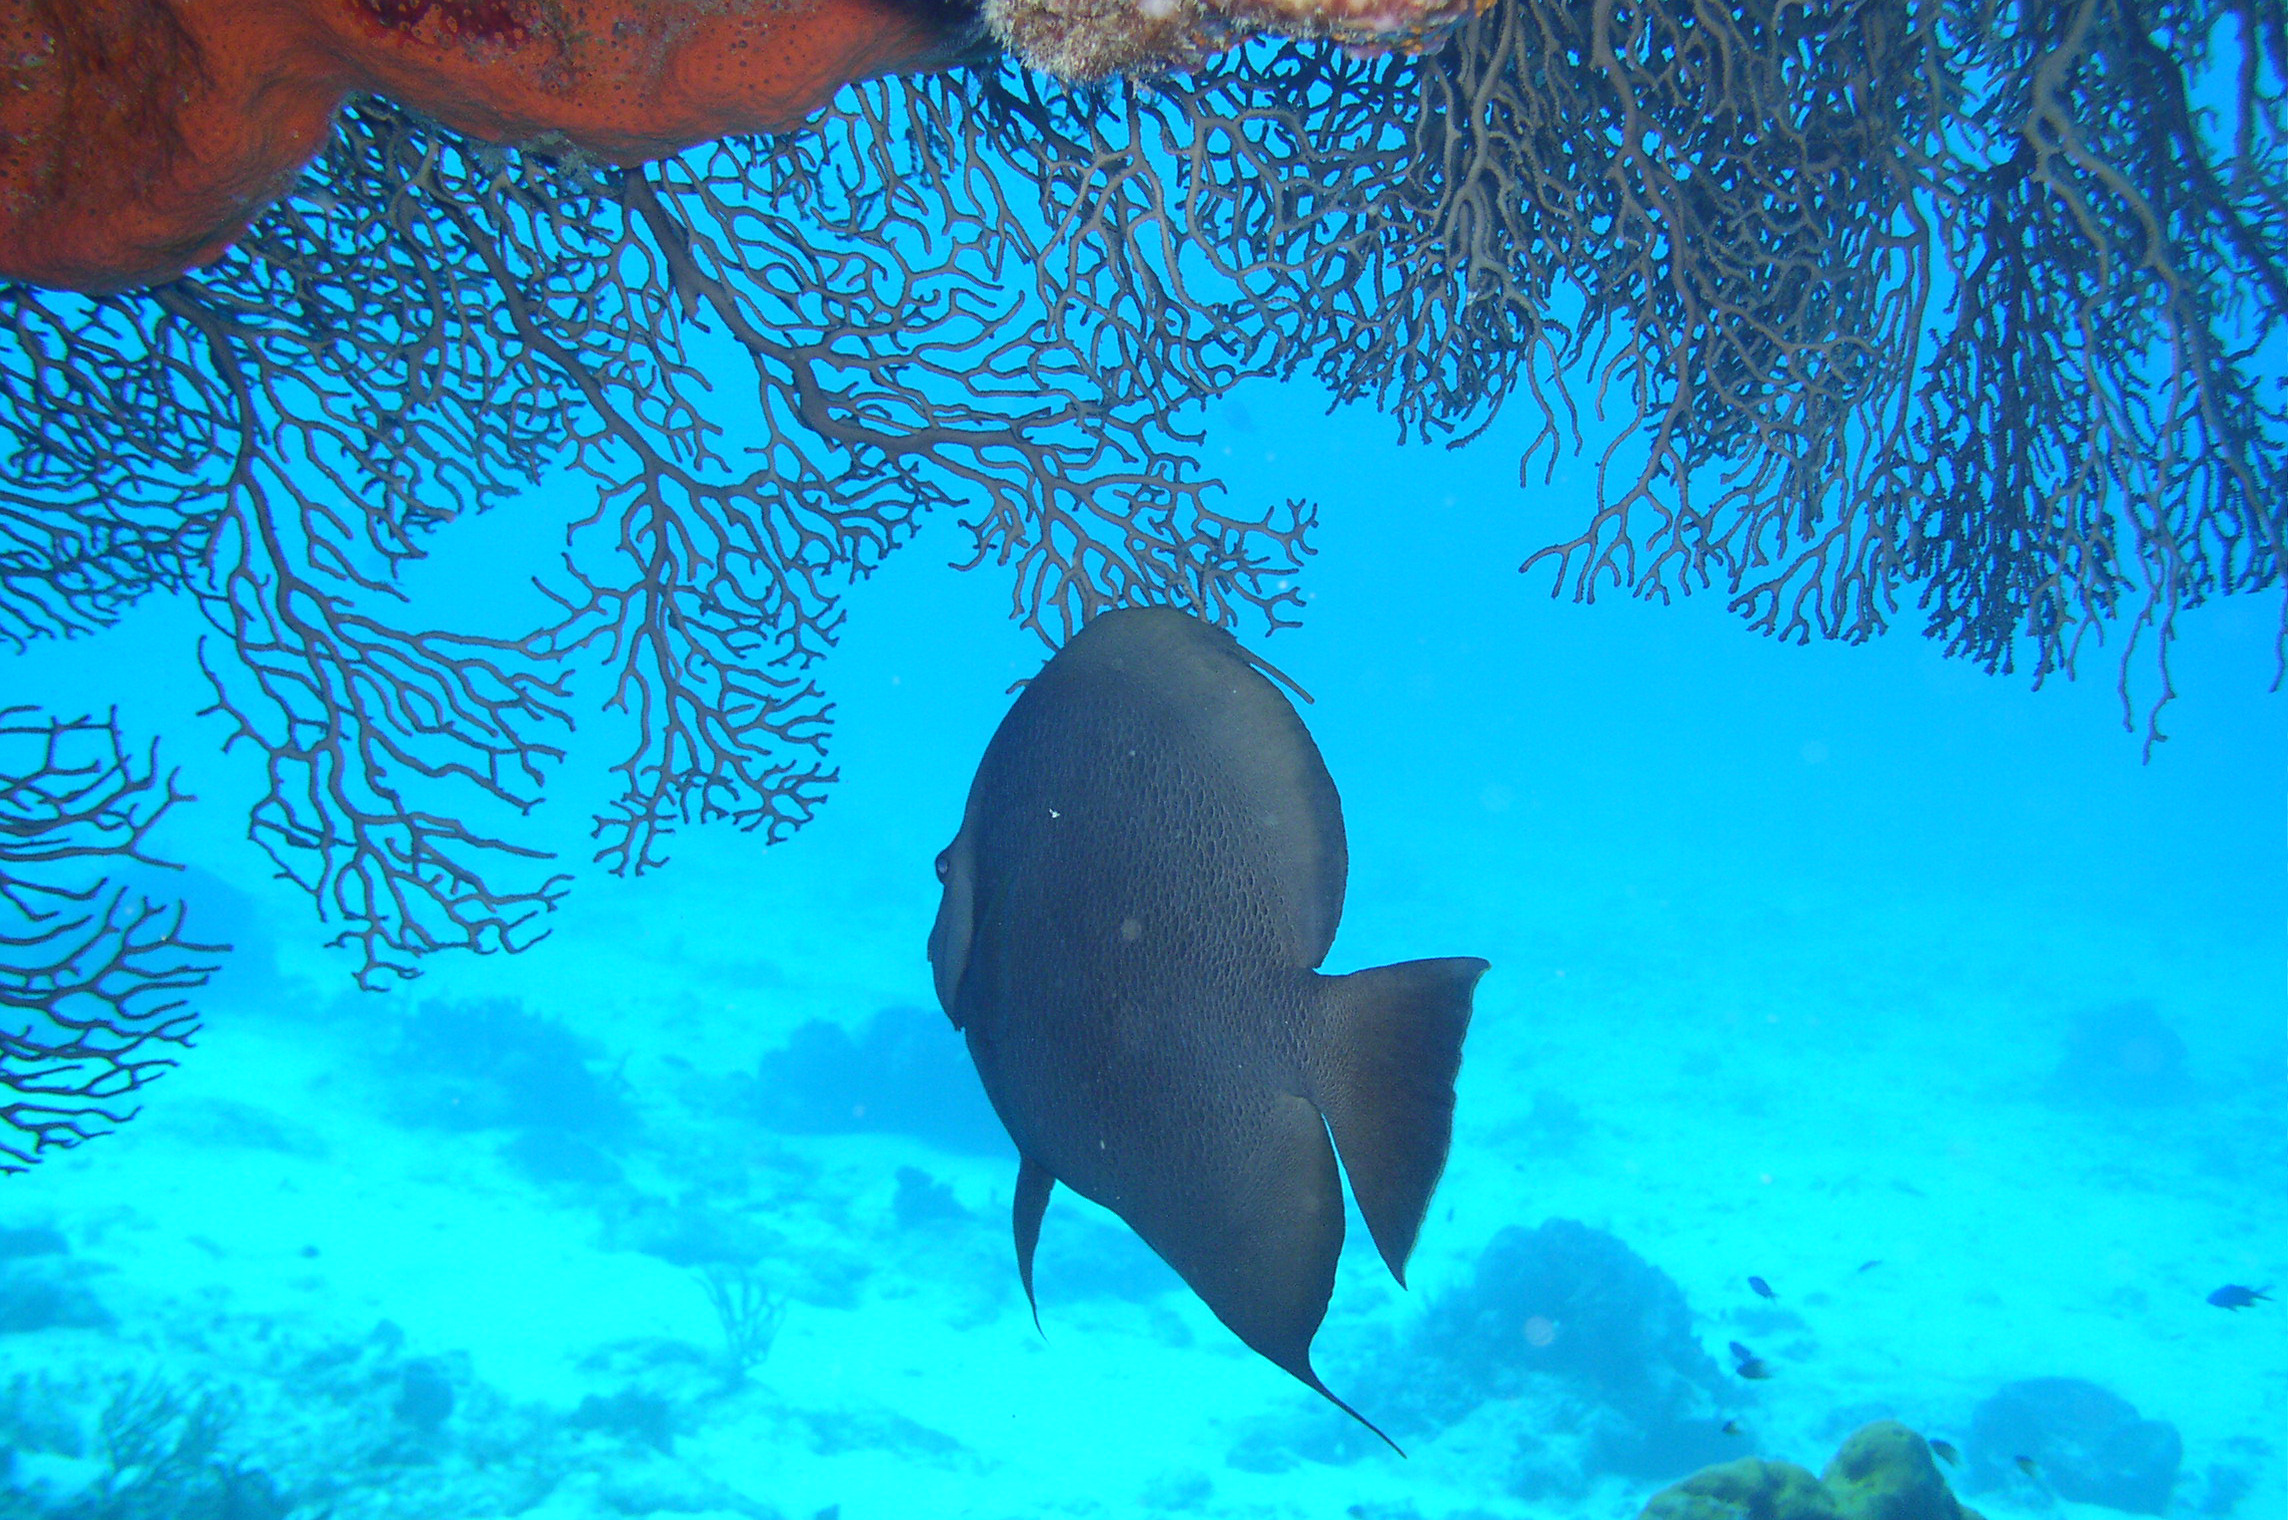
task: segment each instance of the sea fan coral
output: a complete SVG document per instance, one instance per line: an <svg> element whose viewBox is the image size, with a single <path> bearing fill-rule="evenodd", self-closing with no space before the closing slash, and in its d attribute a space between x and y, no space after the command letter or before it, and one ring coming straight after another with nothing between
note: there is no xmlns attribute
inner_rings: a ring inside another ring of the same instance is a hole
<svg viewBox="0 0 2288 1520"><path fill-rule="evenodd" d="M1292 609L1308 511L1227 512L1193 472L1153 384L1164 368L1124 369L1121 328L1159 345L1153 312L1087 329L1040 310L1004 277L1041 259L1043 242L997 177L968 172L963 154L1022 120L1011 111L892 84L827 136L728 142L642 171L535 153L494 154L372 100L355 106L308 188L197 279L96 299L7 290L15 352L0 371L11 489L0 500L0 626L27 638L103 625L152 590L194 594L220 633L206 655L218 707L267 763L252 836L342 924L372 986L438 948L514 949L562 887L535 847L470 822L529 810L570 719L568 672L597 671L631 731L618 803L597 821L597 856L614 870L654 866L682 822L720 818L774 837L808 819L821 793L825 703L804 672L833 639L839 583L867 573L934 508L968 506L977 559L1014 572L1016 614L1052 639L1116 601L1178 599L1217 619ZM559 615L521 637L402 626L397 587L431 532L567 463L596 479L597 511L576 527L549 588ZM703 398L743 371L755 411L752 455L728 450Z"/></svg>
<svg viewBox="0 0 2288 1520"><path fill-rule="evenodd" d="M2288 418L2274 380L2288 304L2288 26L2278 5L1988 5L1685 3L1603 6L1508 0L1474 19L1437 54L1334 79L1294 48L1252 78L1223 73L1185 103L1195 130L1233 165L1191 192L1194 236L1248 293L1227 316L1277 349L1273 372L1313 372L1343 400L1374 399L1414 435L1472 437L1521 391L1540 425L1520 478L1595 439L1599 499L1582 533L1531 560L1584 600L1606 585L1653 597L1718 586L1752 627L1790 640L1873 638L1913 603L1929 636L1991 670L2072 674L2085 643L2121 626L2124 710L2156 740L2176 615L2214 595L2278 586L2288 519ZM2152 696L2130 699L2138 645L2151 656Z"/></svg>
<svg viewBox="0 0 2288 1520"><path fill-rule="evenodd" d="M0 288L11 354L0 366L0 629L23 639L101 624L154 590L196 596L218 630L205 655L220 705L268 766L253 834L341 925L370 985L413 972L428 951L526 944L564 883L519 830L575 713L572 673L599 671L630 735L596 845L607 868L643 870L684 822L721 818L775 837L808 819L822 794L825 706L807 671L835 635L839 594L940 510L964 514L978 564L1012 574L1014 615L1052 640L1099 607L1147 600L1286 621L1312 515L1299 505L1228 508L1194 467L1184 409L1254 376L1314 375L1339 398L1377 402L1412 436L1472 439L1522 395L1538 468L1594 438L1601 490L1581 533L1537 560L1577 594L1719 587L1752 626L1788 638L1870 639L1915 606L1928 633L1990 668L2072 673L2088 641L2116 628L2153 738L2175 617L2215 594L2278 587L2288 504L2288 416L2270 374L2288 307L2288 170L2281 131L2288 37L2278 5L1650 2L1631 6L1500 0L1423 55L1256 42L1170 76L1071 90L1006 64L850 89L810 135L727 138L645 167L615 166L554 140L500 149L375 98L357 98L302 183L209 268L149 291L89 298ZM406 626L398 589L435 531L566 462L594 479L597 503L547 583L558 614L529 632ZM740 456L709 392L737 377Z"/></svg>
<svg viewBox="0 0 2288 1520"><path fill-rule="evenodd" d="M152 756L139 758L126 745L115 720L53 720L24 707L0 708L0 1172L21 1172L47 1152L68 1149L132 1117L128 1096L171 1066L198 1026L184 996L204 984L224 947L197 944L185 936L181 904L154 901L106 872L156 864L144 851L148 833L171 806L186 799Z"/></svg>

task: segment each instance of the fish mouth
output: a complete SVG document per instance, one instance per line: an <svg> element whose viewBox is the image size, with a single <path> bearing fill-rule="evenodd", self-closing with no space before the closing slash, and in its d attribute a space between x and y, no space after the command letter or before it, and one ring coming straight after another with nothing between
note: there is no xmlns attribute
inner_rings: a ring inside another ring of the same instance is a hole
<svg viewBox="0 0 2288 1520"><path fill-rule="evenodd" d="M1454 30L1485 10L1492 0L983 0L983 17L993 37L1024 64L1073 83L1092 83L1119 74L1148 76L1182 71L1257 35L1329 40L1365 56L1432 51Z"/></svg>

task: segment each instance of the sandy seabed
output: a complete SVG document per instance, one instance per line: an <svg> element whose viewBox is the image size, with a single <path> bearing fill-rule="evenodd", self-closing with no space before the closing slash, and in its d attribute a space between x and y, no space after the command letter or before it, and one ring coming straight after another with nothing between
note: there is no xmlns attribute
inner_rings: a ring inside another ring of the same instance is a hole
<svg viewBox="0 0 2288 1520"><path fill-rule="evenodd" d="M2015 1378L2085 1377L2183 1434L2173 1515L2287 1516L2288 1338L2278 1303L2234 1315L2203 1301L2219 1284L2288 1280L2279 928L2278 777L2243 752L2278 737L2277 701L2234 687L2189 714L2157 777L2087 691L2043 696L1947 666L1906 637L1871 651L1774 651L1704 609L1570 608L1516 595L1510 554L1458 587L1379 547L1374 528L1330 545L1310 632L1272 650L1320 699L1306 713L1345 792L1353 854L1350 907L1330 970L1436 953L1486 956L1450 1166L1404 1293L1388 1280L1356 1220L1318 1360L1337 1390L1388 1389L1386 1359L1501 1229L1569 1217L1610 1232L1681 1288L1708 1354L1749 1341L1776 1375L1740 1391L1741 1449L1818 1466L1854 1426L1887 1415L1963 1445L1978 1401ZM387 997L352 994L299 904L240 851L200 884L246 950L214 990L202 1043L123 1131L0 1185L0 1362L14 1515L164 1514L146 1470L115 1471L95 1434L102 1407L129 1386L215 1413L214 1456L241 1483L200 1515L491 1516L1357 1516L1364 1520L1635 1514L1658 1482L1592 1474L1567 1494L1520 1494L1518 1444L1563 1411L1560 1395L1492 1402L1395 1455L1334 1437L1324 1407L1240 1346L1106 1214L1061 1192L1046 1227L1038 1335L1016 1286L1006 1224L1013 1163L901 1133L787 1134L754 1118L757 1061L812 1019L856 1029L883 1007L935 1008L920 950L936 894L928 867L1027 649L924 552L865 591L828 678L843 698L843 790L813 829L766 854L736 835L690 834L671 868L638 882L584 881L544 946L522 957L455 962ZM532 1125L442 1121L403 1041L417 1010L495 998L570 1032L617 1118L571 1145L534 1145ZM2109 1102L2056 1081L2075 1019L2138 998L2186 1039L2185 1093L2168 1103ZM735 1259L776 1329L764 1356L733 1368L707 1269ZM2103 1514L2018 1477L1966 1498L1990 1518ZM2209 682L2242 682L2259 617L2227 626ZM1369 453L1330 431L1311 468L1339 478Z"/></svg>

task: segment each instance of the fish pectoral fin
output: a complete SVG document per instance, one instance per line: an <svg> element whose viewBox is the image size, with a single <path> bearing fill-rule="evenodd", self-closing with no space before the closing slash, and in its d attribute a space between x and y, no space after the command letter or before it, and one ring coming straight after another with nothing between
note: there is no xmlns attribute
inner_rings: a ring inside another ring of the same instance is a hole
<svg viewBox="0 0 2288 1520"><path fill-rule="evenodd" d="M1319 981L1320 1018L1310 1058L1313 1098L1324 1115L1363 1217L1389 1269L1403 1286L1407 1261L1448 1154L1461 1050L1471 1016L1473 991L1488 963L1475 957L1410 961Z"/></svg>
<svg viewBox="0 0 2288 1520"><path fill-rule="evenodd" d="M1034 1258L1043 1218L1056 1180L1048 1169L1028 1157L1022 1157L1013 1200L1013 1231L1020 1277L1038 1333L1041 1329L1034 1287L1033 1272Z"/></svg>
<svg viewBox="0 0 2288 1520"><path fill-rule="evenodd" d="M937 859L942 888L941 903L929 935L927 953L941 1006L956 1029L964 1027L958 995L971 951L975 928L976 867L973 828L966 817L962 831Z"/></svg>

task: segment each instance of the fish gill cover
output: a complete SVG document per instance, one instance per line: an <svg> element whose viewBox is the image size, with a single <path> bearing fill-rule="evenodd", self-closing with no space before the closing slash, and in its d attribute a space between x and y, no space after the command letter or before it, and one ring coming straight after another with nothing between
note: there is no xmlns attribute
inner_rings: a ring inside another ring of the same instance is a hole
<svg viewBox="0 0 2288 1520"><path fill-rule="evenodd" d="M1867 640L1905 616L1964 659L2045 680L2113 632L2126 718L2157 741L2174 618L2213 595L2277 587L2288 472L2281 395L2261 379L2288 310L2281 120L2288 28L2277 5L1566 4L1497 0L1427 52L1358 57L1323 42L1251 43L1178 74L1072 89L1000 61L850 87L811 132L731 137L644 165L606 166L555 140L495 148L373 96L353 99L301 183L212 264L166 284L96 296L1 286L0 635L20 644L103 627L157 595L197 602L214 705L266 768L250 833L314 898L372 988L414 975L428 953L524 946L570 882L528 823L575 719L600 707L623 718L613 797L593 818L594 861L621 874L660 865L677 827L723 821L776 840L812 817L827 788L828 703L810 673L838 631L841 594L940 512L960 514L974 566L1006 576L1013 617L1053 643L1105 606L1173 602L1220 623L1293 621L1314 506L1228 502L1200 469L1184 409L1255 377L1313 377L1338 401L1370 400L1408 437L1469 441L1519 397L1541 424L1520 476L1596 449L1597 502L1579 534L1528 561L1556 593L1718 591L1751 627L1787 639ZM534 627L430 626L403 594L439 530L566 469L593 482L594 508L530 558L553 610ZM36 974L38 950L7 944L7 975ZM67 1137L18 1127L27 1154Z"/></svg>

